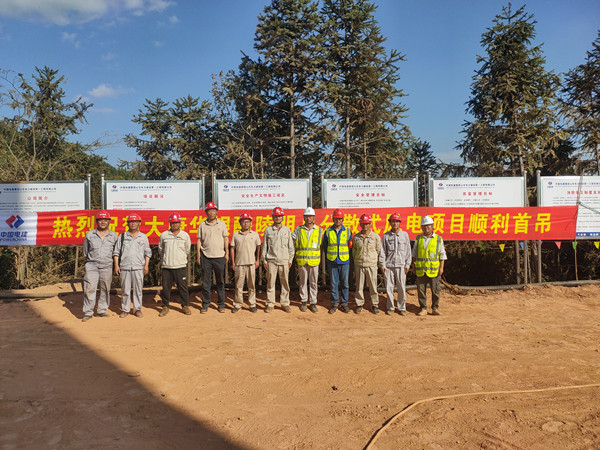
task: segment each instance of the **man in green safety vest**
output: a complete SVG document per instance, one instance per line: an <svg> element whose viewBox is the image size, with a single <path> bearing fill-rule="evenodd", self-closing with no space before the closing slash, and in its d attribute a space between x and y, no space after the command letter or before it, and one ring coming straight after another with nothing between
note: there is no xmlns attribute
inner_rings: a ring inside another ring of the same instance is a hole
<svg viewBox="0 0 600 450"><path fill-rule="evenodd" d="M412 249L413 269L416 273L417 277L417 287L419 304L421 309L416 315L423 316L427 314L426 301L426 292L427 284L430 284L432 296L432 315L440 315L439 309L440 289L440 278L443 273L445 261L447 258L442 237L433 232L434 222L430 216L426 216L422 218L421 225L423 233L417 236Z"/></svg>
<svg viewBox="0 0 600 450"><path fill-rule="evenodd" d="M292 234L292 239L294 240L296 252L296 262L298 267L299 279L299 291L301 302L300 311L306 311L308 301L310 301L310 311L314 313L318 312L317 304L318 282L318 268L320 263L321 253L321 246L323 238L323 230L319 227L315 225L315 210L311 207L304 209L304 224L296 228Z"/></svg>
<svg viewBox="0 0 600 450"><path fill-rule="evenodd" d="M339 295L341 290L341 310L345 313L351 312L348 303L349 293L350 243L352 239L352 231L343 225L344 213L339 209L333 210L333 225L327 228L325 232L323 246L326 252L326 262L331 284L331 307L328 312L332 314L337 311L339 303Z"/></svg>

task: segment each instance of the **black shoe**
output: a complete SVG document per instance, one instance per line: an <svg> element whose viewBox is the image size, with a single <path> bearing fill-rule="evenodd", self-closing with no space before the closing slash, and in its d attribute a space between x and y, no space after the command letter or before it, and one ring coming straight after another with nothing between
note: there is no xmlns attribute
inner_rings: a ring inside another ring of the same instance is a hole
<svg viewBox="0 0 600 450"><path fill-rule="evenodd" d="M255 313L257 312L257 307L255 306L253 306L250 308L250 312Z"/></svg>
<svg viewBox="0 0 600 450"><path fill-rule="evenodd" d="M339 306L335 305L331 307L328 312L329 314L333 314L337 311L338 307Z"/></svg>
<svg viewBox="0 0 600 450"><path fill-rule="evenodd" d="M169 311L169 307L167 306L163 306L163 307L160 313L159 312L159 317L163 317L167 315Z"/></svg>
<svg viewBox="0 0 600 450"><path fill-rule="evenodd" d="M307 310L307 304L306 302L302 302L300 307L300 311L304 311L303 312Z"/></svg>
<svg viewBox="0 0 600 450"><path fill-rule="evenodd" d="M201 314L204 314L208 312L208 306L203 306L201 310L200 311Z"/></svg>
<svg viewBox="0 0 600 450"><path fill-rule="evenodd" d="M311 304L309 309L310 309L311 312L316 313L318 312L318 309L316 304Z"/></svg>
<svg viewBox="0 0 600 450"><path fill-rule="evenodd" d="M377 306L373 306L372 309L373 314L379 314L379 308Z"/></svg>
<svg viewBox="0 0 600 450"><path fill-rule="evenodd" d="M219 305L218 308L218 312L220 313L224 313L225 311L225 305Z"/></svg>
<svg viewBox="0 0 600 450"><path fill-rule="evenodd" d="M352 310L346 305L342 305L341 309L343 313L348 313Z"/></svg>
<svg viewBox="0 0 600 450"><path fill-rule="evenodd" d="M357 306L354 312L357 314L361 313L363 308L362 306Z"/></svg>
<svg viewBox="0 0 600 450"><path fill-rule="evenodd" d="M233 313L237 313L240 309L241 308L235 307L230 311Z"/></svg>
<svg viewBox="0 0 600 450"><path fill-rule="evenodd" d="M393 315L394 311L393 309L390 309L386 310L386 315Z"/></svg>

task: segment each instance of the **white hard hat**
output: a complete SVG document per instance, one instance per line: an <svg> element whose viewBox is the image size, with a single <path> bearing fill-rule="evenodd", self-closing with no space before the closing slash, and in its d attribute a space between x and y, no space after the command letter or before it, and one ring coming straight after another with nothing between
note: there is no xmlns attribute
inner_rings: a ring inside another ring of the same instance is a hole
<svg viewBox="0 0 600 450"><path fill-rule="evenodd" d="M422 218L421 225L421 226L428 225L433 225L434 223L433 219L429 216L425 216Z"/></svg>
<svg viewBox="0 0 600 450"><path fill-rule="evenodd" d="M311 207L307 207L304 211L303 215L306 216L315 216L315 212L313 208Z"/></svg>

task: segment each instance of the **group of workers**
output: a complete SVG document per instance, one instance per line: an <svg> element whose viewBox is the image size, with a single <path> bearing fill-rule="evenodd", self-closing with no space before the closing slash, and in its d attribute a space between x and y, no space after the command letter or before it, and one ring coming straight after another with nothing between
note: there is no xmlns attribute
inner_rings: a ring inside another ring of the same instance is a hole
<svg viewBox="0 0 600 450"><path fill-rule="evenodd" d="M397 310L400 315L406 316L406 276L411 267L415 273L420 310L417 315L427 315L426 290L429 284L432 296L431 315L439 315L440 279L447 258L442 237L433 231L433 219L426 215L421 222L422 232L411 246L408 234L400 228L401 218L397 213L389 216L390 230L381 237L371 230L372 221L370 214L363 214L359 219L360 231L354 235L343 223L344 213L339 209L333 210L333 225L324 230L315 224L315 210L309 206L303 213L304 223L293 230L284 225L284 210L278 206L272 210L273 224L265 229L262 242L259 234L252 229L252 217L246 211L239 216L240 228L229 241L227 225L218 218L218 207L210 201L205 207L206 219L199 225L197 239L197 261L203 273L201 314L207 313L211 302L211 290L213 275L217 294L217 311L225 313L225 268L230 259L235 276L235 295L231 312L236 313L243 308L243 287L247 286L250 311L257 312L255 280L256 270L262 264L266 272L267 290L265 313L273 312L276 301L276 279L280 282L279 302L284 312L291 313L289 272L295 257L299 279L300 310L317 313L318 272L323 252L330 281L331 300L330 315L339 310L349 313L349 275L351 257L354 264L356 287L354 313L361 313L365 304L365 284L368 289L372 313L379 314L379 297L377 289L377 270L378 266L384 277L387 297L386 314L391 315ZM96 216L96 228L86 234L83 247L85 259L83 322L92 319L95 305L99 317L108 317L109 295L113 271L120 276L122 291L121 319L129 316L133 303L133 314L141 319L143 277L149 271L149 261L152 254L147 236L139 231L141 219L137 213L130 214L127 219L128 230L120 235L109 229L110 214L101 210ZM169 215L170 228L160 235L158 250L161 258L162 280L162 306L159 316L163 317L169 313L172 286L176 283L183 314L190 315L187 275L188 261L192 246L189 234L181 229L181 217L177 212Z"/></svg>

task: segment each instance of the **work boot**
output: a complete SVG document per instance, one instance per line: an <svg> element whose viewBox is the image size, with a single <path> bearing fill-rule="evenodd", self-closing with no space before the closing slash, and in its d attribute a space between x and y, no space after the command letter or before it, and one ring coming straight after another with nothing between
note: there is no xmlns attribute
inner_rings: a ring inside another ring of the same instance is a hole
<svg viewBox="0 0 600 450"><path fill-rule="evenodd" d="M335 305L331 307L328 312L329 314L333 314L337 311L338 307L339 306Z"/></svg>
<svg viewBox="0 0 600 450"><path fill-rule="evenodd" d="M282 307L283 311L287 313L291 313L291 308L287 305L286 305Z"/></svg>
<svg viewBox="0 0 600 450"><path fill-rule="evenodd" d="M379 314L379 308L377 306L373 306L372 309L373 314Z"/></svg>
<svg viewBox="0 0 600 450"><path fill-rule="evenodd" d="M182 310L185 315L191 315L192 313L189 307L190 306L183 306Z"/></svg>
<svg viewBox="0 0 600 450"><path fill-rule="evenodd" d="M160 313L159 312L159 317L163 317L167 315L169 312L169 307L167 306L163 306L163 307Z"/></svg>
<svg viewBox="0 0 600 450"><path fill-rule="evenodd" d="M407 314L405 310L401 310L400 312L399 310L399 314L402 316L406 316L406 314Z"/></svg>
<svg viewBox="0 0 600 450"><path fill-rule="evenodd" d="M352 310L347 306L349 305L342 305L341 309L343 313L348 313Z"/></svg>
<svg viewBox="0 0 600 450"><path fill-rule="evenodd" d="M208 305L204 306L203 306L200 312L202 314L204 314L208 312Z"/></svg>
<svg viewBox="0 0 600 450"><path fill-rule="evenodd" d="M439 309L433 309L431 315L438 316L442 314L437 310Z"/></svg>
<svg viewBox="0 0 600 450"><path fill-rule="evenodd" d="M121 318L125 318L130 314L127 312L123 312L121 313L120 313L119 317Z"/></svg>
<svg viewBox="0 0 600 450"><path fill-rule="evenodd" d="M140 318L144 317L143 316L142 312L141 310L137 310L135 313L135 317Z"/></svg>
<svg viewBox="0 0 600 450"><path fill-rule="evenodd" d="M220 313L224 313L225 311L225 305L219 305L218 308L218 312Z"/></svg>
<svg viewBox="0 0 600 450"><path fill-rule="evenodd" d="M300 307L300 311L304 312L305 311L307 310L307 302L302 302Z"/></svg>
<svg viewBox="0 0 600 450"><path fill-rule="evenodd" d="M257 312L257 307L255 306L253 306L250 308L250 312L255 313Z"/></svg>
<svg viewBox="0 0 600 450"><path fill-rule="evenodd" d="M363 307L361 306L357 306L354 312L356 313L354 314L360 314L362 311Z"/></svg>
<svg viewBox="0 0 600 450"><path fill-rule="evenodd" d="M102 313L96 314L100 317L105 317L103 318L110 317L110 315L108 313L104 312Z"/></svg>
<svg viewBox="0 0 600 450"><path fill-rule="evenodd" d="M390 309L386 310L386 315L393 315L394 311L393 309Z"/></svg>
<svg viewBox="0 0 600 450"><path fill-rule="evenodd" d="M316 313L318 312L318 309L316 304L311 304L309 309L310 309L311 312Z"/></svg>
<svg viewBox="0 0 600 450"><path fill-rule="evenodd" d="M273 306L267 306L264 311L266 313L271 313L273 310Z"/></svg>
<svg viewBox="0 0 600 450"><path fill-rule="evenodd" d="M90 320L94 316L90 315L86 315L82 318L82 322L85 322Z"/></svg>
<svg viewBox="0 0 600 450"><path fill-rule="evenodd" d="M417 316L423 316L427 315L427 309L423 308L417 313Z"/></svg>
<svg viewBox="0 0 600 450"><path fill-rule="evenodd" d="M235 307L234 307L231 312L233 313L237 313L240 309L241 308Z"/></svg>

